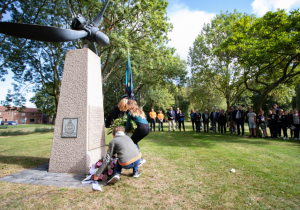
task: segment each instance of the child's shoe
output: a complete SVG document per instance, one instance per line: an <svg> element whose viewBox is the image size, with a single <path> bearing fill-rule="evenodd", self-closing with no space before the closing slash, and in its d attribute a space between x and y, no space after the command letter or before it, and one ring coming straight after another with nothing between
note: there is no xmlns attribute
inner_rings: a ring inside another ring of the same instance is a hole
<svg viewBox="0 0 300 210"><path fill-rule="evenodd" d="M133 176L134 178L138 178L141 174L142 173L138 170L133 172Z"/></svg>
<svg viewBox="0 0 300 210"><path fill-rule="evenodd" d="M120 179L120 174L116 173L112 176L112 178L106 183L109 184L113 184L119 181Z"/></svg>

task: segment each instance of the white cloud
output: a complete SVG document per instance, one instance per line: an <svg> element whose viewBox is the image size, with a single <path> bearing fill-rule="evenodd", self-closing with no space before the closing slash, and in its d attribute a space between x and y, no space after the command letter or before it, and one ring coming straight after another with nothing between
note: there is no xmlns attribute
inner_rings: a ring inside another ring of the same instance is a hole
<svg viewBox="0 0 300 210"><path fill-rule="evenodd" d="M171 40L168 45L171 47L174 47L178 50L176 51L180 56L182 60L187 60L188 55L189 47L192 47L193 43L203 27L204 23L208 23L215 15L215 14L202 11L192 10L185 5L177 2L170 7L172 8L168 8L168 16L170 21L173 25L173 29L168 36Z"/></svg>
<svg viewBox="0 0 300 210"><path fill-rule="evenodd" d="M290 9L292 8L300 5L300 0L254 0L251 5L252 7L253 12L259 16L263 16L266 12L270 11L274 11L278 9L284 9L288 11L292 10Z"/></svg>

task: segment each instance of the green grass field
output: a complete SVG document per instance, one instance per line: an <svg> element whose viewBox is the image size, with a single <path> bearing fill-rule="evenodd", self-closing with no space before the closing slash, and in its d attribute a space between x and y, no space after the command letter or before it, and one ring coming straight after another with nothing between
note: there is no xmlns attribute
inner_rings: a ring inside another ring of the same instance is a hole
<svg viewBox="0 0 300 210"><path fill-rule="evenodd" d="M0 209L121 209L300 209L300 142L258 138L237 137L229 134L197 133L191 131L191 124L187 123L187 132L153 132L140 142L140 149L147 162L140 168L142 175L136 179L131 177L132 170L124 170L121 177L121 181L113 185L104 187L102 192L83 189L62 188L8 183L0 182ZM21 136L0 138L0 168L2 176L42 164L49 161L53 134L49 132ZM113 136L107 136L107 145ZM229 172L233 167L237 173Z"/></svg>
<svg viewBox="0 0 300 210"><path fill-rule="evenodd" d="M7 128L1 128L0 131L0 136L9 136L24 135L33 133L46 132L52 131L54 129L54 125L50 124L25 124L27 125L20 124L22 125L18 125L15 127L12 125L8 125Z"/></svg>

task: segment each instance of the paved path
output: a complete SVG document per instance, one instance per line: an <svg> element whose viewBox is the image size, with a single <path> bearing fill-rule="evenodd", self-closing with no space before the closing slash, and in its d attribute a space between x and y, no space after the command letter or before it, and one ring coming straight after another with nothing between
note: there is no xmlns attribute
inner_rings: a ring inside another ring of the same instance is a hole
<svg viewBox="0 0 300 210"><path fill-rule="evenodd" d="M38 168L34 168L27 170L26 170L3 177L0 178L0 181L8 182L13 183L30 184L39 185L52 186L63 187L84 188L88 188L92 189L92 185L90 184L81 184L81 181L85 178L85 174L80 174L58 173L52 173L48 172L48 170L49 164L45 164L43 165L36 167ZM104 185L104 183L100 183L100 185Z"/></svg>

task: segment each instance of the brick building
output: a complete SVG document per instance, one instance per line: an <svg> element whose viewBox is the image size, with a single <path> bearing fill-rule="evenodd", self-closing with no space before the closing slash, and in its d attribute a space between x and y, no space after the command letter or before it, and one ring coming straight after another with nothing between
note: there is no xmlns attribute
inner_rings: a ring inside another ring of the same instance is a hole
<svg viewBox="0 0 300 210"><path fill-rule="evenodd" d="M19 124L41 124L50 123L50 121L51 119L44 114L40 113L39 113L37 108L27 108L20 112L16 110L14 111L7 111L6 112L7 108L3 106L0 106L0 121L14 121L18 123Z"/></svg>

